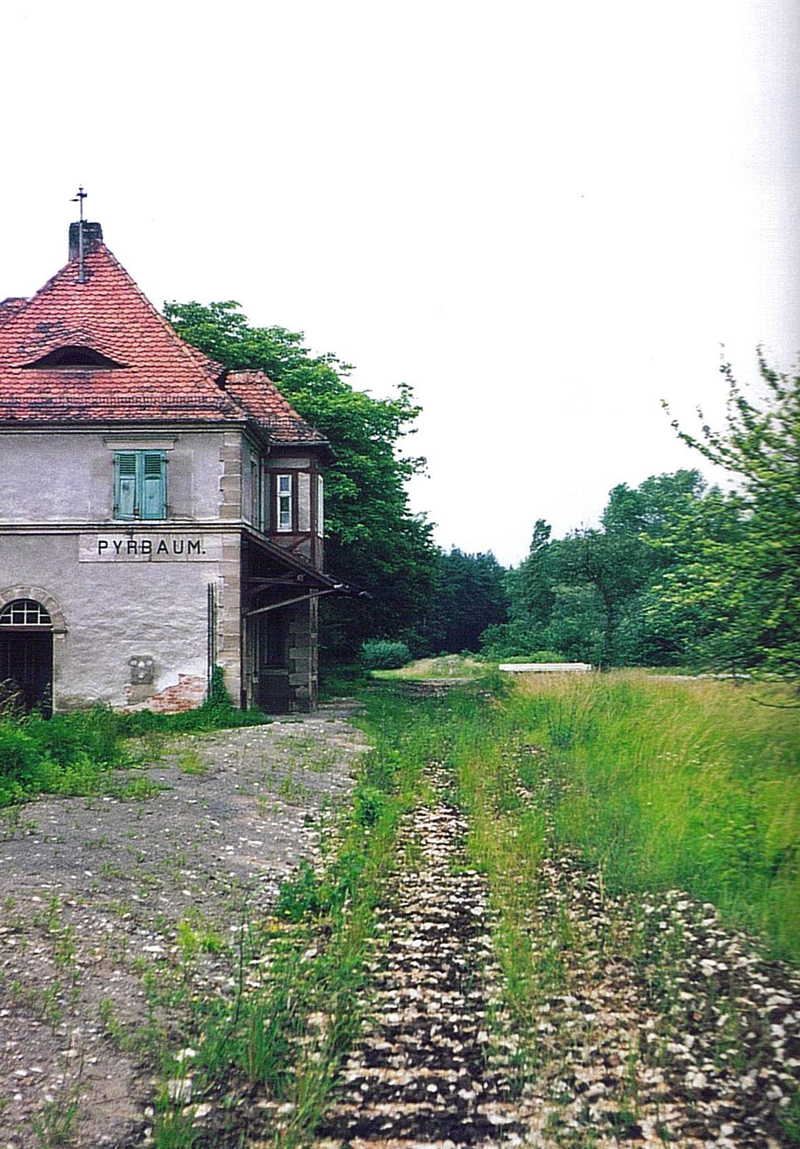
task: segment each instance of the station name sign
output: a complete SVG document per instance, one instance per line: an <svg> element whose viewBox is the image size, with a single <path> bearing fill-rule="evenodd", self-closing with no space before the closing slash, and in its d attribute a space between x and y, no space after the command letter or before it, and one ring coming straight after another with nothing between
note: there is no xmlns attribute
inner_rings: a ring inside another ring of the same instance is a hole
<svg viewBox="0 0 800 1149"><path fill-rule="evenodd" d="M164 533L134 533L130 534L81 534L79 540L79 562L216 562L222 559L222 544L219 535Z"/></svg>

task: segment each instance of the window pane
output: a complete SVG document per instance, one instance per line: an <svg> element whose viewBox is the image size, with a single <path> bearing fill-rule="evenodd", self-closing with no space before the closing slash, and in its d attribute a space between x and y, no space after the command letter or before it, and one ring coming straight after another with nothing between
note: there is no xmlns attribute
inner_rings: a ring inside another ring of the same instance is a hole
<svg viewBox="0 0 800 1149"><path fill-rule="evenodd" d="M276 479L277 485L277 530L282 531L291 531L293 527L292 475L278 475Z"/></svg>
<svg viewBox="0 0 800 1149"><path fill-rule="evenodd" d="M39 603L33 600L15 600L4 607L0 613L0 625L51 625L51 618L47 610Z"/></svg>

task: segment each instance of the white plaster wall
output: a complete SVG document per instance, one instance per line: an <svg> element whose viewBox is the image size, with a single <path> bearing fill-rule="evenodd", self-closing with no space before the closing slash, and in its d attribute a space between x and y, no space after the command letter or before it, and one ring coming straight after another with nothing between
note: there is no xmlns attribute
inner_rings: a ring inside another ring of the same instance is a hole
<svg viewBox="0 0 800 1149"><path fill-rule="evenodd" d="M269 457L270 468L274 471L302 468L308 469L311 465L310 456L282 456L279 450L273 450Z"/></svg>
<svg viewBox="0 0 800 1149"><path fill-rule="evenodd" d="M257 526L259 524L253 520L253 478L258 484L261 467L261 455L257 447L251 444L248 439L243 438L242 443L242 502L241 517L247 522ZM256 475L253 475L252 463L256 464Z"/></svg>
<svg viewBox="0 0 800 1149"><path fill-rule="evenodd" d="M68 632L60 647L54 692L56 709L101 701L117 706L127 703L125 688L130 682L129 658L134 655L151 655L155 660L154 693L178 682L179 673L205 678L207 671L207 584L219 578L217 563L78 563L78 535L0 536L0 588L27 583L42 587L56 599L65 615Z"/></svg>
<svg viewBox="0 0 800 1149"><path fill-rule="evenodd" d="M0 523L112 522L114 499L114 437L110 432L66 433L0 433ZM204 431L119 435L126 448L135 449L138 440L148 447L167 443L167 499L170 519L194 521L218 520L220 504L220 432Z"/></svg>

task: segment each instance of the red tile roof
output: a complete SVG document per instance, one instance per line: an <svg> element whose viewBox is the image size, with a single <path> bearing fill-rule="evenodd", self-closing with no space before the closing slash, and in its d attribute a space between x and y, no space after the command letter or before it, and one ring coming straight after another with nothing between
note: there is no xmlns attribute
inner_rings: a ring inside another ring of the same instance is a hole
<svg viewBox="0 0 800 1149"><path fill-rule="evenodd" d="M25 297L9 297L0 302L0 324L4 323L25 306L27 305L28 301Z"/></svg>
<svg viewBox="0 0 800 1149"><path fill-rule="evenodd" d="M114 422L171 420L244 421L244 413L217 385L222 369L182 341L146 298L107 248L102 243L85 254L85 282L77 281L77 261L68 262L36 295L0 326L0 422ZM38 368L31 366L56 349L68 346L88 347L121 365L116 368Z"/></svg>
<svg viewBox="0 0 800 1149"><path fill-rule="evenodd" d="M72 260L29 300L11 298L0 303L0 424L18 424L199 422L204 423L246 423L251 419L276 442L325 442L303 421L263 373L235 373L228 391L224 368L181 339L153 306L103 243L99 243L84 254L85 282L78 282L78 258ZM66 347L88 348L119 366L36 367L37 363L56 350Z"/></svg>
<svg viewBox="0 0 800 1149"><path fill-rule="evenodd" d="M274 441L286 443L326 443L324 437L301 418L265 373L258 371L229 372L225 380L225 388L255 419Z"/></svg>

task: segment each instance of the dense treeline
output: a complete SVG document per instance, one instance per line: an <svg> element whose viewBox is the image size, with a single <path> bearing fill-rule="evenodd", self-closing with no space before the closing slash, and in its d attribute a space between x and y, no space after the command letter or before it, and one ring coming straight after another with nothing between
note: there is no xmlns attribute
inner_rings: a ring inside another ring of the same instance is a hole
<svg viewBox="0 0 800 1149"><path fill-rule="evenodd" d="M482 639L488 650L509 656L543 648L600 665L693 665L735 670L759 667L769 671L796 673L800 670L800 378L775 373L762 358L759 366L766 399L759 404L748 399L727 365L723 369L729 387L727 428L719 433L704 425L699 438L677 429L682 439L735 478L731 491L708 485L696 469L649 478L634 490L622 484L612 489L599 529L575 531L563 539L552 541L550 527L541 519L536 524L528 557L506 580L511 616L509 623L486 631Z"/></svg>
<svg viewBox="0 0 800 1149"><path fill-rule="evenodd" d="M536 520L529 554L516 570L504 571L492 554L444 553L433 544L431 523L410 511L404 483L425 461L399 451L419 412L409 387L401 384L396 398L379 400L353 389L347 378L350 368L332 355L313 356L303 345L303 335L278 327L252 328L235 302L167 304L166 315L182 336L231 369L265 369L301 414L327 436L336 453L326 484L327 565L333 574L370 592L369 600L329 600L324 604L323 650L329 657L352 656L366 638L389 638L405 642L414 655L469 649L501 657L532 656L573 659L600 665L692 665L735 669L756 666L792 674L800 669L800 378L777 373L760 359L763 401L751 402L725 365L729 394L727 426L719 433L704 425L698 437L676 428L678 435L709 461L734 476L731 490L709 485L696 469L652 476L634 489L623 483L612 489L599 528L578 530L556 540L547 521Z"/></svg>
<svg viewBox="0 0 800 1149"><path fill-rule="evenodd" d="M707 501L716 504L721 496L716 489L708 490L698 471L681 471L649 478L635 490L622 483L611 491L600 528L574 531L562 539L551 539L551 528L543 519L536 522L529 555L506 579L511 618L506 625L487 629L482 639L489 650L501 655L521 655L533 651L548 651L561 657L604 665L668 665L685 660L686 652L679 633L673 626L664 626L659 608L661 582L677 559L672 543L673 527L688 514L700 513Z"/></svg>

